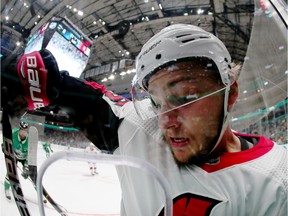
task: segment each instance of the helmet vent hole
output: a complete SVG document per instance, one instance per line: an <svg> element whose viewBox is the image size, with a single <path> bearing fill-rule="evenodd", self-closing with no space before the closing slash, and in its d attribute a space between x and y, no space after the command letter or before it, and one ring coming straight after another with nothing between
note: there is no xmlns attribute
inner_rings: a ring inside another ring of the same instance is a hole
<svg viewBox="0 0 288 216"><path fill-rule="evenodd" d="M179 38L184 37L192 34L184 34L182 35L177 35L176 38Z"/></svg>
<svg viewBox="0 0 288 216"><path fill-rule="evenodd" d="M143 64L141 67L141 70L143 70L145 66Z"/></svg>
<svg viewBox="0 0 288 216"><path fill-rule="evenodd" d="M156 57L157 60L161 59L162 55L161 54L157 54Z"/></svg>
<svg viewBox="0 0 288 216"><path fill-rule="evenodd" d="M182 43L185 43L195 40L195 38L190 38L192 39L184 40L183 39Z"/></svg>
<svg viewBox="0 0 288 216"><path fill-rule="evenodd" d="M195 37L187 39L182 41L182 43L186 43L191 41L205 39L209 38L210 37L201 36L199 37Z"/></svg>

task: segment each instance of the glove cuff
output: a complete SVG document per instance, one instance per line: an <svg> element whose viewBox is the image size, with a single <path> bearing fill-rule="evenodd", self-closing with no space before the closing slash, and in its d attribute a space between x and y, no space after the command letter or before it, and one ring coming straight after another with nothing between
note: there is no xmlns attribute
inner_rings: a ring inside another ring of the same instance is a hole
<svg viewBox="0 0 288 216"><path fill-rule="evenodd" d="M99 84L95 82L91 82L85 81L85 84L90 86L94 88L96 90L100 90L102 94L105 94L107 91L106 87L103 85Z"/></svg>

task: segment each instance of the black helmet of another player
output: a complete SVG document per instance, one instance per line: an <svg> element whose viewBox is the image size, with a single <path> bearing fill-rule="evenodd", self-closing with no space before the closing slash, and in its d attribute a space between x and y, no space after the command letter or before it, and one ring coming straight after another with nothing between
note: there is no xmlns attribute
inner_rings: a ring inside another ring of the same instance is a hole
<svg viewBox="0 0 288 216"><path fill-rule="evenodd" d="M21 121L19 124L19 128L23 130L27 130L28 128L28 123L26 122Z"/></svg>
<svg viewBox="0 0 288 216"><path fill-rule="evenodd" d="M20 143L24 144L27 138L28 128L28 123L26 122L21 121L19 124L19 130L18 135L20 142Z"/></svg>

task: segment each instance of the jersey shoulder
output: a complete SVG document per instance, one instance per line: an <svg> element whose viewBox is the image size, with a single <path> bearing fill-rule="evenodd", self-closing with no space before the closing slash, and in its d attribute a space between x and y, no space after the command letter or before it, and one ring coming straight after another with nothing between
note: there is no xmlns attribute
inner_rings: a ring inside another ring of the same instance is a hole
<svg viewBox="0 0 288 216"><path fill-rule="evenodd" d="M214 160L207 163L201 166L201 168L208 172L214 172L228 168L236 165L257 163L257 161L262 161L259 163L268 163L271 158L271 156L276 154L278 147L273 141L263 136L256 136L247 134L243 134L235 133L236 135L240 136L245 139L253 139L257 140L257 143L252 148L238 152L226 152L224 153L219 157ZM283 148L284 149L279 149L280 153L284 153L285 149Z"/></svg>

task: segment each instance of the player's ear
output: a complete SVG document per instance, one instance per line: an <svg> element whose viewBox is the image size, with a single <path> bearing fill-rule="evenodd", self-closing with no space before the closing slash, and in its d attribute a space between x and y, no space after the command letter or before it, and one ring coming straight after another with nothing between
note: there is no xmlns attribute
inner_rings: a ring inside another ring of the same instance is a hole
<svg viewBox="0 0 288 216"><path fill-rule="evenodd" d="M228 110L230 111L232 107L235 103L238 97L238 83L235 81L230 87L228 102Z"/></svg>

